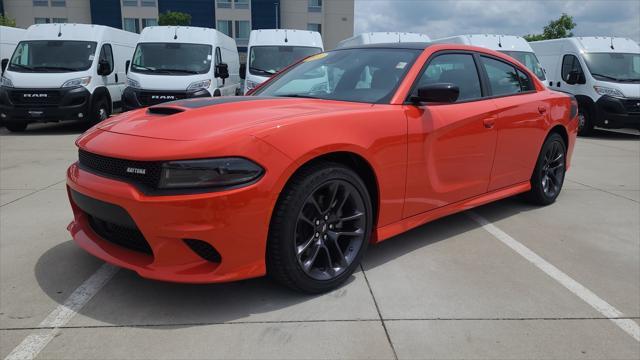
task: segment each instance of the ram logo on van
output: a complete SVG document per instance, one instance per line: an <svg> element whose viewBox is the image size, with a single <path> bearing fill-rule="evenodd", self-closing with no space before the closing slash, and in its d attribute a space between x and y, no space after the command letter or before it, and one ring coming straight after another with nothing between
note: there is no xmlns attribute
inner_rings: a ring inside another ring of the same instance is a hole
<svg viewBox="0 0 640 360"><path fill-rule="evenodd" d="M44 93L24 93L23 96L25 98L44 98L48 97L48 94Z"/></svg>
<svg viewBox="0 0 640 360"><path fill-rule="evenodd" d="M174 95L153 95L152 94L151 99L156 100L175 100L176 98L176 96Z"/></svg>

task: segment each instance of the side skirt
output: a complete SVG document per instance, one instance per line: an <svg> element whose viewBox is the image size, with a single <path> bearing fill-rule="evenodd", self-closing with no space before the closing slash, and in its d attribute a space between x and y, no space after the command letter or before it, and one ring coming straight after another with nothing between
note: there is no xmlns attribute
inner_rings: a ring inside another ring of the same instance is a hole
<svg viewBox="0 0 640 360"><path fill-rule="evenodd" d="M422 213L418 214L394 223L377 228L375 238L372 238L372 243L378 243L416 227L445 216L471 209L482 205L529 191L531 187L530 181L526 181L509 187L503 188L481 195L454 203Z"/></svg>

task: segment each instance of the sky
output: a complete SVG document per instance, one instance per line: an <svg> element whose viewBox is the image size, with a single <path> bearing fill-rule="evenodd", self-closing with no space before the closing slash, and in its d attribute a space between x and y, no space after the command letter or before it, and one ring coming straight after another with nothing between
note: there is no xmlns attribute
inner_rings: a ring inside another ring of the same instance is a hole
<svg viewBox="0 0 640 360"><path fill-rule="evenodd" d="M540 0L536 1L524 0L355 0L355 34L377 31L396 31L425 33L433 39L462 34L486 33L520 35L542 32L544 26L564 13L572 15L577 26L573 30L574 36L604 36L627 37L640 43L640 0Z"/></svg>

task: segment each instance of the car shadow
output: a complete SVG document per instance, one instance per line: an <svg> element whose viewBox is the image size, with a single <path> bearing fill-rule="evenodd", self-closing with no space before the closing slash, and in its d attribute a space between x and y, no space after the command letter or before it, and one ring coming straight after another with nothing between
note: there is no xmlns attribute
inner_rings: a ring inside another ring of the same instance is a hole
<svg viewBox="0 0 640 360"><path fill-rule="evenodd" d="M162 329L187 327L234 322L256 322L297 319L308 320L323 316L333 319L342 315L331 315L339 308L354 307L353 301L360 298L348 297L350 291L360 294L365 294L356 286L366 286L357 271L342 287L326 294L318 295L301 294L287 289L271 281L267 277L229 283L200 285L159 282L142 278L132 271L121 269L88 305L79 311L80 315L104 324ZM446 217L424 225L371 247L363 260L363 267L366 271L385 264L413 251L479 228L466 214L462 213ZM70 294L61 292L59 288L68 288L68 274L88 264L98 267L100 262L82 250L70 240L51 248L39 258L34 270L39 285L50 298L62 304ZM490 213L492 221L513 216L537 208L526 204L516 198L504 200L482 207Z"/></svg>
<svg viewBox="0 0 640 360"><path fill-rule="evenodd" d="M601 140L640 140L640 131L631 129L611 130L603 129L599 128L595 128L589 136L580 137L584 139Z"/></svg>
<svg viewBox="0 0 640 360"><path fill-rule="evenodd" d="M41 123L29 124L26 130L22 132L12 132L4 127L0 127L0 136L10 135L13 136L29 136L52 135L65 135L80 134L87 130L89 127L85 122L73 121L61 121L63 122L47 123Z"/></svg>

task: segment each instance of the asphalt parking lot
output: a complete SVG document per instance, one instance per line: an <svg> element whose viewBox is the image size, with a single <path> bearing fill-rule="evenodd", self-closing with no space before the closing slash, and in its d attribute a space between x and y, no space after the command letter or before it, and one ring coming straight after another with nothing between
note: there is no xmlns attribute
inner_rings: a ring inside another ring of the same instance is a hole
<svg viewBox="0 0 640 360"><path fill-rule="evenodd" d="M431 223L369 249L362 267L345 286L323 296L306 296L281 288L264 278L219 285L181 285L144 280L131 271L116 269L87 254L74 244L65 228L72 217L65 188L65 168L78 157L73 142L82 128L69 124L36 125L26 133L16 135L0 129L0 356L34 355L43 358L99 359L250 358L268 359L336 358L413 359L436 358L468 359L485 358L640 359L640 340L633 337L640 321L640 137L637 132L597 131L593 137L578 139L570 172L557 203L545 208L532 207L517 199L508 199Z"/></svg>

